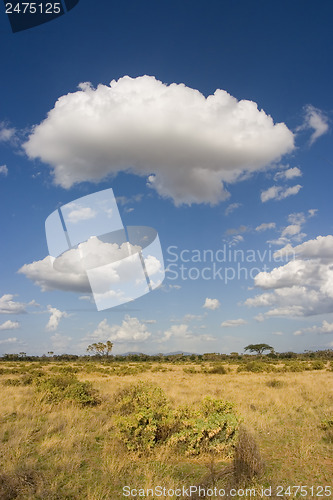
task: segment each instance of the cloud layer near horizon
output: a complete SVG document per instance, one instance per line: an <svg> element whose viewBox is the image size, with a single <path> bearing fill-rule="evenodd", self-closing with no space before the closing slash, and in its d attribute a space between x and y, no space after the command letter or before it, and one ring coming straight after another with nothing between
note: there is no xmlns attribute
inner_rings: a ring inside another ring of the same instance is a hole
<svg viewBox="0 0 333 500"><path fill-rule="evenodd" d="M274 124L273 119L262 110L259 111L255 102L243 100L239 101L223 90L218 90L206 98L198 91L181 84L166 85L151 76L132 78L125 76L117 81L113 80L109 86L100 84L95 90L89 83L80 84L78 91L60 97L44 121L33 129L29 139L23 146L30 159L38 158L52 167L55 184L69 189L73 184L85 181L97 182L121 171L128 171L141 176L147 176L149 185L164 197L171 198L175 204L207 203L215 204L229 196L222 182L234 182L245 173L261 170L294 148L294 134L282 123Z"/></svg>

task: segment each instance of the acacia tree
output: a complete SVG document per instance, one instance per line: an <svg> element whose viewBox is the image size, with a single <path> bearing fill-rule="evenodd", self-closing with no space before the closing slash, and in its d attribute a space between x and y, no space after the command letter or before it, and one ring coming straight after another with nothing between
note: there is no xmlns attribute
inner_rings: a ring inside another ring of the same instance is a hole
<svg viewBox="0 0 333 500"><path fill-rule="evenodd" d="M250 344L244 348L245 351L254 352L258 354L258 355L262 355L264 352L265 351L269 350L272 354L274 352L274 348L271 346L270 346L267 344L261 343L263 344Z"/></svg>
<svg viewBox="0 0 333 500"><path fill-rule="evenodd" d="M95 355L104 356L108 356L111 351L112 351L113 343L110 341L106 341L106 343L101 342L92 344L87 347L87 352L91 352L95 354Z"/></svg>

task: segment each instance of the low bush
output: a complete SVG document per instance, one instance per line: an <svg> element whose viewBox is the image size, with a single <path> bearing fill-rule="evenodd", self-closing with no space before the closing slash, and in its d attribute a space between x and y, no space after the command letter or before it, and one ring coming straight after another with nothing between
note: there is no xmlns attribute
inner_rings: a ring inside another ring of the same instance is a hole
<svg viewBox="0 0 333 500"><path fill-rule="evenodd" d="M132 375L136 375L147 371L151 368L148 366L142 365L130 366L132 365L122 366L114 369L113 374L114 372L117 376Z"/></svg>
<svg viewBox="0 0 333 500"><path fill-rule="evenodd" d="M129 450L141 452L152 449L157 444L165 441L170 434L173 426L173 419L172 412L166 397L162 389L152 384L144 382L140 382L137 384L126 388L118 392L114 397L113 408L116 414L116 422L119 436Z"/></svg>
<svg viewBox="0 0 333 500"><path fill-rule="evenodd" d="M49 368L49 371L58 373L67 374L74 374L79 372L79 368L78 367L68 366L60 366L56 365Z"/></svg>
<svg viewBox="0 0 333 500"><path fill-rule="evenodd" d="M266 372L278 371L274 366L268 363L257 361L250 361L245 364L241 364L238 368L237 371L239 372L246 371L255 373Z"/></svg>
<svg viewBox="0 0 333 500"><path fill-rule="evenodd" d="M80 382L74 375L56 375L54 376L48 376L37 378L35 381L36 390L42 394L42 400L51 403L59 403L66 400L84 406L90 406L98 404L99 400L96 392L88 382Z"/></svg>
<svg viewBox="0 0 333 500"><path fill-rule="evenodd" d="M215 399L206 397L199 408L186 407L178 409L175 413L175 428L176 430L169 440L169 445L174 446L180 451L188 455L198 455L202 453L219 453L226 457L230 456L235 442L238 428L240 422L234 412L234 405L219 399Z"/></svg>
<svg viewBox="0 0 333 500"><path fill-rule="evenodd" d="M6 386L17 386L21 385L21 380L18 378L14 378L16 379L6 379L1 383Z"/></svg>
<svg viewBox="0 0 333 500"><path fill-rule="evenodd" d="M171 371L173 370L164 366L152 366L151 368L151 372L153 373L160 372L164 372Z"/></svg>
<svg viewBox="0 0 333 500"><path fill-rule="evenodd" d="M285 365L288 372L301 372L305 371L308 365L305 364L300 362L292 362Z"/></svg>
<svg viewBox="0 0 333 500"><path fill-rule="evenodd" d="M233 404L224 401L207 397L197 409L188 406L172 410L170 405L162 389L150 383L141 382L135 385L126 388L118 392L115 396L112 409L115 414L115 421L118 431L118 435L129 450L142 453L151 450L157 445L165 443L176 450L187 455L198 455L202 453L223 453L224 457L230 455L237 433L239 421L235 414Z"/></svg>
<svg viewBox="0 0 333 500"><path fill-rule="evenodd" d="M184 373L189 374L194 374L199 372L193 367L186 367L188 368L184 368L183 371Z"/></svg>
<svg viewBox="0 0 333 500"><path fill-rule="evenodd" d="M311 369L314 370L321 370L325 368L325 363L323 361L319 360L316 360L311 362Z"/></svg>
<svg viewBox="0 0 333 500"><path fill-rule="evenodd" d="M213 374L227 374L228 372L225 366L221 364L217 364L207 371L206 373Z"/></svg>

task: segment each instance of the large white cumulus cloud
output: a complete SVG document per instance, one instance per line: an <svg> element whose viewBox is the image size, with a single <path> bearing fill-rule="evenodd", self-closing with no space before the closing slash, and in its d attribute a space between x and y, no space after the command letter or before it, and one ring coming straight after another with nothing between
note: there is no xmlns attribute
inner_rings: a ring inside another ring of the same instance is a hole
<svg viewBox="0 0 333 500"><path fill-rule="evenodd" d="M156 189L160 195L172 198L176 204L185 203L216 203L228 196L222 182L235 182L243 173L262 169L294 148L294 136L284 123L274 124L273 119L262 110L258 110L257 103L245 100L239 101L223 90L218 90L206 98L198 91L181 84L166 85L150 76L132 78L125 76L107 86L101 84L95 89L89 84L81 84L78 91L60 97L44 121L34 128L24 148L30 158L39 158L52 167L55 183L65 188L82 181L97 181L120 171L129 171L138 175L147 176L150 186Z"/></svg>
<svg viewBox="0 0 333 500"><path fill-rule="evenodd" d="M269 272L259 272L254 279L254 285L266 291L263 293L247 299L245 303L252 307L266 307L271 308L265 313L266 317L279 316L285 316L298 317L329 313L333 312L333 235L319 236L294 247L289 244L274 253L274 257L295 258L284 265L276 268Z"/></svg>
<svg viewBox="0 0 333 500"><path fill-rule="evenodd" d="M56 259L50 256L38 261L23 265L17 272L23 274L40 287L42 291L59 290L83 293L91 293L91 287L85 269L94 269L101 268L101 276L103 284L107 278L107 284L116 288L122 280L132 281L138 283L136 259L127 258L131 255L135 256L142 248L138 245L133 245L127 242L120 245L101 241L96 237L92 237L88 240L80 244L77 248L73 248L65 252ZM162 262L152 255L148 255L144 260L148 275L158 281L162 271ZM139 276L146 282L145 276ZM0 300L0 314L1 310L1 298ZM112 263L112 266L105 267Z"/></svg>
<svg viewBox="0 0 333 500"><path fill-rule="evenodd" d="M55 268L53 264L54 260L52 257L48 256L41 260L23 265L18 271L18 273L23 274L39 286L42 291L60 290L65 291L71 291L79 293L91 293L91 288L86 273L80 264L77 253L76 249L67 252L68 256L64 262L64 267L60 270Z"/></svg>

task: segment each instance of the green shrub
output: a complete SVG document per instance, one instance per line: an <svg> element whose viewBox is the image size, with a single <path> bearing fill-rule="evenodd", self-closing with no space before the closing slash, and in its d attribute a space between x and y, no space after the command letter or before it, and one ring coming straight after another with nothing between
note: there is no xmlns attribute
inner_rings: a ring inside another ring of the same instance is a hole
<svg viewBox="0 0 333 500"><path fill-rule="evenodd" d="M26 374L20 379L21 385L25 386L32 385L36 379L34 375L30 374Z"/></svg>
<svg viewBox="0 0 333 500"><path fill-rule="evenodd" d="M42 372L34 371L36 372L31 372L25 374L19 378L11 379L4 380L3 383L4 385L23 386L32 385L38 378L43 376L44 375Z"/></svg>
<svg viewBox="0 0 333 500"><path fill-rule="evenodd" d="M79 372L79 368L71 366L62 366L54 365L56 366L51 366L49 369L49 371L58 373L69 374L74 374L78 372Z"/></svg>
<svg viewBox="0 0 333 500"><path fill-rule="evenodd" d="M74 375L56 375L48 377L41 377L35 380L36 390L42 394L42 399L47 402L54 403L59 403L66 400L76 403L83 406L91 405L95 405L99 403L96 391L92 389L91 384L84 382L80 382Z"/></svg>
<svg viewBox="0 0 333 500"><path fill-rule="evenodd" d="M193 374L198 373L196 369L193 367L186 367L188 368L184 368L183 371L184 373L189 374Z"/></svg>
<svg viewBox="0 0 333 500"><path fill-rule="evenodd" d="M149 383L143 382L142 382L119 391L114 398L114 410L116 414L116 423L119 435L121 439L129 450L142 452L153 448L158 443L164 442L170 434L173 423L172 412L166 397L161 388Z"/></svg>
<svg viewBox="0 0 333 500"><path fill-rule="evenodd" d="M323 361L319 360L314 360L316 361L312 361L311 365L311 369L314 370L321 370L325 368L325 363Z"/></svg>
<svg viewBox="0 0 333 500"><path fill-rule="evenodd" d="M206 397L198 409L194 409L191 407L184 407L175 412L176 431L169 440L169 445L174 446L187 455L197 455L208 452L221 453L225 456L230 456L235 440L240 422L234 412L234 408L233 404L217 399Z"/></svg>
<svg viewBox="0 0 333 500"><path fill-rule="evenodd" d="M21 380L18 378L14 378L16 379L7 379L2 382L4 386L17 386L21 385Z"/></svg>
<svg viewBox="0 0 333 500"><path fill-rule="evenodd" d="M267 372L278 371L275 367L268 363L257 361L250 361L245 364L240 365L237 370L238 372L245 371L257 373L262 372Z"/></svg>
<svg viewBox="0 0 333 500"><path fill-rule="evenodd" d="M234 443L240 421L235 415L233 405L228 402L207 397L197 409L188 406L172 411L168 401L162 389L150 383L141 382L118 392L114 399L113 408L118 435L129 450L139 452L149 451L159 444L166 443L180 452L189 455L197 455L208 452L222 453L226 456L230 456Z"/></svg>
<svg viewBox="0 0 333 500"><path fill-rule="evenodd" d="M209 369L207 373L216 374L227 374L228 372L225 366L221 364L218 364Z"/></svg>
<svg viewBox="0 0 333 500"><path fill-rule="evenodd" d="M332 429L333 431L333 418L329 419L327 419L322 421L321 428L324 430Z"/></svg>
<svg viewBox="0 0 333 500"><path fill-rule="evenodd" d="M114 373L119 376L128 375L136 375L147 371L151 368L149 366L141 365L132 366L128 365L130 366L123 366L119 367L114 370Z"/></svg>
<svg viewBox="0 0 333 500"><path fill-rule="evenodd" d="M153 373L158 372L163 372L172 371L172 369L170 370L171 369L164 366L162 366L156 365L158 366L154 366L151 368L151 372Z"/></svg>
<svg viewBox="0 0 333 500"><path fill-rule="evenodd" d="M305 364L304 364L300 362L292 362L290 363L285 365L288 371L291 372L301 372L305 371L306 367Z"/></svg>

